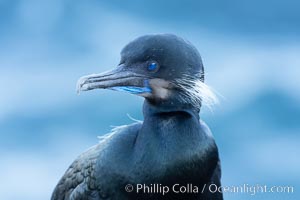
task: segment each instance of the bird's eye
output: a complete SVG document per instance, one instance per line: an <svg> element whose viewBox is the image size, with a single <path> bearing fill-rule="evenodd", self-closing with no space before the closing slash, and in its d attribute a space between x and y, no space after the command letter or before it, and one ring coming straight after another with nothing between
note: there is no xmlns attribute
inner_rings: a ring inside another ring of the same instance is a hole
<svg viewBox="0 0 300 200"><path fill-rule="evenodd" d="M147 69L150 71L156 71L158 68L158 64L155 62L150 62L148 65Z"/></svg>

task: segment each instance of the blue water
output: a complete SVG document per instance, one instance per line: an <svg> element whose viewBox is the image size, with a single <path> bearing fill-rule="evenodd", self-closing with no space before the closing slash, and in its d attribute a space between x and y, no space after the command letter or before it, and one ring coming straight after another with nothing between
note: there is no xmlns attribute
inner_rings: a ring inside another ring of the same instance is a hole
<svg viewBox="0 0 300 200"><path fill-rule="evenodd" d="M271 200L276 199L299 199L300 162L299 158L300 130L300 100L299 87L300 17L298 1L262 1L255 0L250 2L227 1L223 3L218 1L195 1L189 0L182 3L171 1L99 1L26 1L0 0L0 160L0 176L3 181L0 191L0 199L13 200L32 200L49 199L54 186L72 161L87 148L97 143L97 136L107 133L113 126L126 124L134 122L127 115L142 120L142 97L114 91L91 91L76 95L76 81L83 75L105 71L118 65L120 51L125 44L143 34L167 32L177 34L191 41L199 50L202 56L206 74L206 83L219 93L220 103L211 110L203 107L200 116L210 127L218 144L222 162L223 186L257 185L278 186L294 186L294 193L263 193L252 195L245 193L226 193L225 197L232 200L251 199ZM141 92L141 88L128 88L134 92Z"/></svg>

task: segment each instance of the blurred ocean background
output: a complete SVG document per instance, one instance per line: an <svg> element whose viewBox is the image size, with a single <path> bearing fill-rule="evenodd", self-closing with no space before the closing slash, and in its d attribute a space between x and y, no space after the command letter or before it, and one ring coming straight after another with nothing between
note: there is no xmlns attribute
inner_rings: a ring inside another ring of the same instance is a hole
<svg viewBox="0 0 300 200"><path fill-rule="evenodd" d="M143 99L132 95L110 91L93 91L77 95L75 89L77 79L83 75L100 72L115 67L119 61L119 53L123 46L140 35L152 33L172 33L182 36L195 44L202 56L206 73L206 82L223 96L220 100L220 104L214 107L212 112L207 109L201 109L201 118L208 123L219 147L223 170L222 185L227 186L237 186L242 184L276 186L294 186L294 193L260 193L252 196L248 193L224 193L225 199L236 200L252 199L267 200L300 198L300 62L300 2L290 0L212 1L164 1L154 0L150 1L92 0L87 1L55 0L0 0L0 176L1 180L0 200L38 200L49 199L56 184L72 161L87 148L97 143L97 136L110 132L111 126L133 123L127 115L143 120L141 109Z"/></svg>

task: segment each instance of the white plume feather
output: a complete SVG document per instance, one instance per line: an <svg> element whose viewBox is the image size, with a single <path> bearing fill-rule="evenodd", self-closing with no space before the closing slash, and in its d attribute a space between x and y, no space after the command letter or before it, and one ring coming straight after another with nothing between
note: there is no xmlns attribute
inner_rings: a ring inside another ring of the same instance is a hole
<svg viewBox="0 0 300 200"><path fill-rule="evenodd" d="M202 105L206 106L210 109L212 109L212 106L218 103L219 102L217 97L215 93L212 89L201 80L201 76L197 75L193 77L189 75L184 75L183 78L175 80L174 84L178 87L184 91L181 97L182 101L187 102L191 102L194 106L199 107ZM199 78L194 78L197 77Z"/></svg>

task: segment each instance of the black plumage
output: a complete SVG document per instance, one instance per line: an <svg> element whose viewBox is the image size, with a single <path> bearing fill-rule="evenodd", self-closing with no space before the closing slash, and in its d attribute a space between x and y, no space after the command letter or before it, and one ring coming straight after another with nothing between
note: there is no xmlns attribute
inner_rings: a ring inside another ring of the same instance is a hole
<svg viewBox="0 0 300 200"><path fill-rule="evenodd" d="M145 98L143 109L144 121L113 129L111 133L103 137L100 142L78 157L69 168L56 186L51 199L56 200L96 200L109 199L116 200L139 199L185 199L222 200L222 194L218 192L214 193L209 191L209 184L220 186L221 171L217 147L208 127L199 117L201 104L211 104L215 100L215 96L204 83L204 72L201 58L196 48L188 42L174 35L168 34L144 35L125 46L121 53L121 60L119 66L111 71L99 74L95 74L82 77L78 83L78 91L84 91L98 88L124 91L141 96ZM173 191L175 183L181 186L192 186L198 188L198 191L180 192ZM160 191L150 192L155 186L160 187L166 186L170 189L164 196ZM137 190L137 184L145 184L149 190ZM133 187L133 191L127 193L125 188L130 183Z"/></svg>

